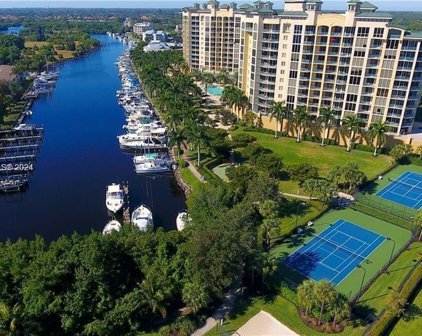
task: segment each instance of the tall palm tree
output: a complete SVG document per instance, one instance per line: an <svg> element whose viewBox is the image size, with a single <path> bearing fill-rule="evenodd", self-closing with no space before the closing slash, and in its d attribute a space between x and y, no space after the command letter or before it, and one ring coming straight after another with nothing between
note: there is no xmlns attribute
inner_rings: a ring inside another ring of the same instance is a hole
<svg viewBox="0 0 422 336"><path fill-rule="evenodd" d="M325 280L324 280L317 282L314 287L314 294L317 301L319 302L320 306L320 310L318 320L318 325L321 324L322 316L324 309L335 301L336 292L334 288L329 281Z"/></svg>
<svg viewBox="0 0 422 336"><path fill-rule="evenodd" d="M192 145L197 148L197 163L198 167L200 166L201 154L200 149L201 151L201 147L205 148L209 148L209 144L207 136L206 136L204 127L196 123L193 122L189 124L188 129L188 138Z"/></svg>
<svg viewBox="0 0 422 336"><path fill-rule="evenodd" d="M166 118L167 116L167 123L170 128L170 130L174 131L175 130L180 126L183 121L183 117L182 113L178 110L170 110L168 114L167 112Z"/></svg>
<svg viewBox="0 0 422 336"><path fill-rule="evenodd" d="M262 234L264 240L265 246L268 248L270 246L272 237L279 232L279 225L276 219L272 218L267 218L262 222L261 226Z"/></svg>
<svg viewBox="0 0 422 336"><path fill-rule="evenodd" d="M154 288L153 282L146 278L141 282L140 287L144 296L150 307L153 314L154 314L158 311L164 319L167 315L167 309L165 305L166 297L166 293L159 288Z"/></svg>
<svg viewBox="0 0 422 336"><path fill-rule="evenodd" d="M271 107L268 112L269 112L270 116L270 120L271 122L274 117L276 120L276 126L274 138L277 138L278 129L279 127L279 123L281 123L281 132L283 132L283 123L284 119L286 116L287 108L285 104L285 101L272 101L271 103Z"/></svg>
<svg viewBox="0 0 422 336"><path fill-rule="evenodd" d="M272 275L277 271L279 263L276 257L274 257L271 253L267 252L264 252L262 256L262 281L264 285L265 281L265 280L267 276L271 276Z"/></svg>
<svg viewBox="0 0 422 336"><path fill-rule="evenodd" d="M177 151L178 158L179 160L180 156L181 147L186 138L183 129L177 129L177 128L171 130L169 136L169 146L174 147L172 146L177 146L178 152Z"/></svg>
<svg viewBox="0 0 422 336"><path fill-rule="evenodd" d="M206 94L207 93L208 85L212 84L214 81L214 75L211 73L202 73L201 78L201 82L202 82L204 86L204 90Z"/></svg>
<svg viewBox="0 0 422 336"><path fill-rule="evenodd" d="M303 133L309 120L310 116L308 111L306 107L304 106L299 106L294 110L293 115L293 122L296 128L297 134L297 138L296 142L301 142Z"/></svg>
<svg viewBox="0 0 422 336"><path fill-rule="evenodd" d="M298 301L301 306L305 307L305 316L307 316L310 309L311 311L314 306L316 301L314 290L315 282L312 280L304 280L298 287L297 291Z"/></svg>
<svg viewBox="0 0 422 336"><path fill-rule="evenodd" d="M346 297L342 294L340 293L336 293L336 297L334 301L331 305L331 309L333 317L333 327L335 326L338 319L343 320L349 318L351 314L351 310L349 302Z"/></svg>
<svg viewBox="0 0 422 336"><path fill-rule="evenodd" d="M351 115L349 115L345 117L342 121L342 126L347 129L350 133L346 151L350 152L352 146L354 142L355 135L361 133L361 127L363 123L364 123L362 119L360 118L355 114Z"/></svg>
<svg viewBox="0 0 422 336"><path fill-rule="evenodd" d="M323 127L323 131L321 139L321 145L323 148L325 140L325 139L329 137L329 130L332 125L336 123L336 119L333 111L329 108L324 107L320 109L320 114L318 118L317 119L318 123Z"/></svg>
<svg viewBox="0 0 422 336"><path fill-rule="evenodd" d="M250 107L250 103L249 100L246 95L245 96L241 90L241 94L238 94L237 97L236 106L240 109L242 117L248 112L248 108Z"/></svg>
<svg viewBox="0 0 422 336"><path fill-rule="evenodd" d="M370 125L368 133L370 137L371 141L374 145L374 150L373 157L377 156L377 151L380 146L385 142L386 138L385 132L386 133L388 132L392 129L387 124L380 121L376 121L378 122L373 123ZM375 145L374 143L375 140Z"/></svg>

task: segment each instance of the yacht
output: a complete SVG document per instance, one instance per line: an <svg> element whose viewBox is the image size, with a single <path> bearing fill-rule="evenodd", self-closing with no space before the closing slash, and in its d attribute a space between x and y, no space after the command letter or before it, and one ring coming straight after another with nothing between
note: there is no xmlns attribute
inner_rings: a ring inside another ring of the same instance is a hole
<svg viewBox="0 0 422 336"><path fill-rule="evenodd" d="M145 231L150 227L153 225L153 220L152 213L150 209L143 205L141 205L137 208L136 208L132 214L131 219L133 224L137 226L140 230Z"/></svg>
<svg viewBox="0 0 422 336"><path fill-rule="evenodd" d="M127 135L118 136L119 142L119 144L123 147L124 147L132 149L142 149L155 148L157 149L166 148L166 144L159 141L150 137L147 138L143 140L140 136L131 134L125 134Z"/></svg>
<svg viewBox="0 0 422 336"><path fill-rule="evenodd" d="M142 174L143 173L156 173L167 172L172 169L172 164L170 158L166 154L159 155L156 153L147 154L143 155L135 156L133 160L135 167L136 173Z"/></svg>
<svg viewBox="0 0 422 336"><path fill-rule="evenodd" d="M187 212L186 211L182 211L181 213L180 211L176 218L176 226L178 231L182 231L185 227L187 223L191 220Z"/></svg>
<svg viewBox="0 0 422 336"><path fill-rule="evenodd" d="M124 202L124 194L120 184L118 184L113 183L113 184L108 186L107 188L106 195L106 205L109 210L114 213L115 213L121 209L122 209Z"/></svg>
<svg viewBox="0 0 422 336"><path fill-rule="evenodd" d="M116 220L110 220L106 225L103 230L103 235L111 234L114 231L120 231L121 227L121 224Z"/></svg>

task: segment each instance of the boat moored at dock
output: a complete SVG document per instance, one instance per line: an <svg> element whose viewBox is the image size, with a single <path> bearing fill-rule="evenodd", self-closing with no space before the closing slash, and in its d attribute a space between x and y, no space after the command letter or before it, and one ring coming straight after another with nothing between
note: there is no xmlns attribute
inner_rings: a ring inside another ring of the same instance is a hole
<svg viewBox="0 0 422 336"><path fill-rule="evenodd" d="M149 228L153 226L153 218L152 213L150 209L144 205L141 205L133 211L131 218L132 224L137 226L140 230L145 231Z"/></svg>
<svg viewBox="0 0 422 336"><path fill-rule="evenodd" d="M115 213L122 209L124 202L124 193L122 188L121 188L120 184L118 184L113 183L113 184L108 186L107 188L106 195L106 206L111 212Z"/></svg>

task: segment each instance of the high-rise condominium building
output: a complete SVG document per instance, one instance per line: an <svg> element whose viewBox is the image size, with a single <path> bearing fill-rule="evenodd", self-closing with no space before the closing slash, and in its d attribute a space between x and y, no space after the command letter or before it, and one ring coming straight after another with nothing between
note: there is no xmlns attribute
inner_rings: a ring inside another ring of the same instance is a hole
<svg viewBox="0 0 422 336"><path fill-rule="evenodd" d="M368 125L379 120L388 122L396 134L410 132L421 95L422 83L422 34L411 33L391 25L392 15L378 11L374 5L356 0L348 0L346 12L325 12L321 10L322 0L285 0L284 10L274 10L271 2L256 1L253 5L220 5L216 0L212 0L202 6L198 4L183 10L184 56L191 68L207 71L220 71L239 72L239 86L249 97L253 110L258 113L266 113L272 101L285 101L290 110L305 105L313 115L317 116L323 106L333 109L339 119L351 114L357 114Z"/></svg>

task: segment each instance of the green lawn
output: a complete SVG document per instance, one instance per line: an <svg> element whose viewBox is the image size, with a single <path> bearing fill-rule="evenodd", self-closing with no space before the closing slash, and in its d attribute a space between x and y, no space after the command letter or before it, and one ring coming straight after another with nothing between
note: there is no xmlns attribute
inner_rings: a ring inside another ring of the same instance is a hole
<svg viewBox="0 0 422 336"><path fill-rule="evenodd" d="M243 325L251 318L262 310L266 311L292 330L303 336L326 335L309 328L304 324L299 316L296 306L291 302L280 296L276 296L275 298L268 299L263 297L253 298L239 298L236 302L233 311L225 322L223 329L231 334ZM353 328L349 326L341 333L335 335L346 335L354 336L361 335L364 329L361 327ZM220 335L222 334L217 332L217 328L216 327L205 335Z"/></svg>
<svg viewBox="0 0 422 336"><path fill-rule="evenodd" d="M282 260L329 226L338 220L343 219L384 236L392 238L395 242L394 255L407 242L411 235L410 231L351 209L343 209L345 210L330 211L315 221L313 226L305 229L304 233L299 235L293 235L289 237L280 245L273 249L272 253ZM366 284L375 273L388 263L393 247L392 241L385 240L369 257L370 263L363 263L362 266L366 269L365 282ZM350 298L353 298L359 291L363 276L362 269L355 268L344 280L337 285L338 290ZM297 283L303 281L304 277L281 263L280 264L278 274L281 279L289 279Z"/></svg>
<svg viewBox="0 0 422 336"><path fill-rule="evenodd" d="M407 275L407 274L415 264L417 260L421 258L422 248L422 242L416 242L411 245L409 249L403 252L392 265L388 268L388 273L383 273L370 287L359 300L359 305L368 307L374 310L377 315L385 308L388 295L390 291L389 287L396 289Z"/></svg>
<svg viewBox="0 0 422 336"><path fill-rule="evenodd" d="M322 204L315 202L303 201L299 199L295 199L290 197L286 197L289 201L293 201L305 204L302 208L304 210L300 211L298 217L294 212L289 216L282 217L280 220L280 232L281 236L291 233L296 227L303 226L311 220L315 218L319 213L325 209L323 208L321 209Z"/></svg>
<svg viewBox="0 0 422 336"><path fill-rule="evenodd" d="M186 167L179 167L179 168L181 175L182 178L185 183L189 185L192 190L193 191L199 189L203 183L197 179L195 175Z"/></svg>
<svg viewBox="0 0 422 336"><path fill-rule="evenodd" d="M349 161L355 162L358 166L367 176L370 179L374 178L393 164L393 158L383 155L374 158L370 152L355 150L351 152L346 152L344 147L336 146L326 146L322 149L319 143L308 142L304 141L297 144L294 138L281 137L275 140L273 135L259 132L245 132L240 128L232 132L232 134L246 133L257 138L257 143L266 148L270 149L281 158L284 165L301 163L305 162L318 166L321 177L325 177L332 168L336 165L343 165ZM280 181L281 190L288 193L293 193L302 192L297 184L290 181Z"/></svg>
<svg viewBox="0 0 422 336"><path fill-rule="evenodd" d="M417 335L421 333L422 327L422 291L421 289L412 304L408 307L405 315L396 325L389 335L393 336L398 336Z"/></svg>

